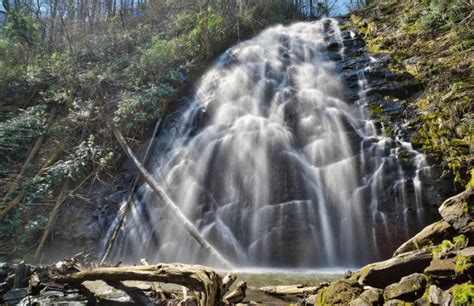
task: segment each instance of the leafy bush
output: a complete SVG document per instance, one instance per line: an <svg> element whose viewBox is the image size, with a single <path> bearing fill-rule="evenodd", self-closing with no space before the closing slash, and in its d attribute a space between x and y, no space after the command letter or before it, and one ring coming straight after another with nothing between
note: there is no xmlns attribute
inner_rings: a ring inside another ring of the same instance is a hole
<svg viewBox="0 0 474 306"><path fill-rule="evenodd" d="M428 9L422 13L419 24L423 30L428 31L442 27L446 25L450 25L463 19L469 14L471 10L471 6L468 0L430 0Z"/></svg>
<svg viewBox="0 0 474 306"><path fill-rule="evenodd" d="M26 182L23 187L29 191L28 197L30 201L43 198L50 195L54 188L58 186L67 179L74 181L79 181L96 168L101 168L106 166L113 158L113 151L95 143L95 139L92 134L88 139L80 144L67 156L65 160L61 160L50 166L42 176L34 178Z"/></svg>
<svg viewBox="0 0 474 306"><path fill-rule="evenodd" d="M469 282L459 285L455 285L452 289L455 304L458 305L472 305L470 304L474 302L474 285L470 282Z"/></svg>
<svg viewBox="0 0 474 306"><path fill-rule="evenodd" d="M34 138L41 134L43 131L46 119L46 105L41 105L18 111L10 114L10 119L0 123L0 159L4 161L0 165L0 177L3 177L10 169L13 164L22 160L26 159L29 149Z"/></svg>
<svg viewBox="0 0 474 306"><path fill-rule="evenodd" d="M115 113L114 121L120 125L123 128L127 130L132 130L144 123L148 122L150 120L159 116L161 110L160 105L160 100L175 97L175 91L173 87L166 83L156 85L154 84L138 89L132 94L123 98L119 103L117 111Z"/></svg>

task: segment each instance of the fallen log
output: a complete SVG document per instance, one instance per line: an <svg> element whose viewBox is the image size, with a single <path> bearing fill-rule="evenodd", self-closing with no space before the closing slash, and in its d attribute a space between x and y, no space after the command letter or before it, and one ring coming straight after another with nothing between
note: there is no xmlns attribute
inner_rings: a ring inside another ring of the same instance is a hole
<svg viewBox="0 0 474 306"><path fill-rule="evenodd" d="M220 275L212 269L204 266L179 264L159 264L159 265L124 267L118 267L96 268L63 275L54 276L53 281L60 283L81 283L85 281L90 281L101 280L107 283L112 283L130 280L171 283L181 285L200 293L199 299L200 305L217 305L220 301L222 294L223 283Z"/></svg>
<svg viewBox="0 0 474 306"><path fill-rule="evenodd" d="M115 125L111 123L112 130L115 137L126 154L132 161L135 166L144 179L162 201L162 202L168 209L175 218L190 234L200 245L223 264L224 268L232 269L232 266L199 232L197 228L191 223L171 199L159 185L149 172L148 172L138 160L126 142L123 136Z"/></svg>
<svg viewBox="0 0 474 306"><path fill-rule="evenodd" d="M158 282L151 282L152 288L159 297L160 299L165 300L167 297L165 291L161 288L161 284ZM143 266L150 266L146 258L143 258L139 261L141 262Z"/></svg>
<svg viewBox="0 0 474 306"><path fill-rule="evenodd" d="M237 278L236 275L231 272L230 272L224 277L223 282L223 286L222 295L224 295L230 288Z"/></svg>
<svg viewBox="0 0 474 306"><path fill-rule="evenodd" d="M247 286L246 282L241 281L237 286L231 293L224 298L224 302L230 304L234 304L242 302L245 299Z"/></svg>
<svg viewBox="0 0 474 306"><path fill-rule="evenodd" d="M305 296L317 294L317 291L323 287L322 285L312 286L307 286L300 284L296 285L272 286L260 287L258 290L266 294L274 296L288 296L305 297Z"/></svg>
<svg viewBox="0 0 474 306"><path fill-rule="evenodd" d="M123 283L119 281L113 281L111 280L106 282L108 285L114 288L125 292L136 304L144 306L153 306L157 304L150 298L140 289L132 286L128 286Z"/></svg>

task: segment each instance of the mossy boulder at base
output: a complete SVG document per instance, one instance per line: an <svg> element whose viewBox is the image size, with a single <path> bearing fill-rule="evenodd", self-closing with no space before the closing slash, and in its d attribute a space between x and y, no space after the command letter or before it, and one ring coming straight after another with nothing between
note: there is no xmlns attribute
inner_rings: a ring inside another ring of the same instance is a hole
<svg viewBox="0 0 474 306"><path fill-rule="evenodd" d="M425 275L418 273L414 273L401 279L400 282L390 285L385 288L384 295L387 300L396 299L401 299L405 301L410 300L414 300L422 296L424 292L427 281Z"/></svg>
<svg viewBox="0 0 474 306"><path fill-rule="evenodd" d="M427 226L420 232L403 244L394 252L394 256L411 251L417 250L435 245L440 243L444 240L450 240L455 236L455 232L453 228L450 224L443 220L434 223Z"/></svg>
<svg viewBox="0 0 474 306"><path fill-rule="evenodd" d="M389 285L400 281L402 277L415 273L421 273L430 263L432 259L431 250L423 249L402 254L384 261L374 263L366 266L361 270L361 274L358 280L360 284L379 288L383 288Z"/></svg>
<svg viewBox="0 0 474 306"><path fill-rule="evenodd" d="M351 280L340 280L330 284L327 288L322 289L318 291L317 305L348 305L351 301L355 299L361 294L363 290L359 284L355 281Z"/></svg>
<svg viewBox="0 0 474 306"><path fill-rule="evenodd" d="M353 300L349 303L349 306L362 306L379 305L383 304L384 299L383 294L383 289L373 288L370 287L365 289L363 293L357 298Z"/></svg>

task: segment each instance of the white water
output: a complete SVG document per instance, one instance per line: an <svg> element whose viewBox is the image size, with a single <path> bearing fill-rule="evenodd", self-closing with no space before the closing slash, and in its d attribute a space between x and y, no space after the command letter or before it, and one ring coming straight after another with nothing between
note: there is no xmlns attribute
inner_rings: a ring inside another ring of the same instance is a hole
<svg viewBox="0 0 474 306"><path fill-rule="evenodd" d="M335 62L328 59L327 42L329 36L340 43L341 48L335 52L344 55L340 31L335 20L327 19L322 21L272 27L250 40L233 47L223 54L216 65L203 76L171 150L155 165L154 176L185 214L214 246L238 266L245 267L279 266L290 267L341 267L356 266L382 257L398 243L415 230L408 224L425 224L419 173L426 165L423 156L414 151L409 144L379 135L375 126L368 118L366 95L367 83L363 69L359 74L359 99L354 105L344 102L345 84L338 76ZM123 260L137 261L146 256L150 262L186 262L215 265L214 259L208 257L180 226L171 219L147 186L141 186L139 193L140 199L135 205L114 248L113 255ZM401 151L406 151L417 159L416 176L405 173L397 157ZM416 190L416 203L407 203L407 189Z"/></svg>

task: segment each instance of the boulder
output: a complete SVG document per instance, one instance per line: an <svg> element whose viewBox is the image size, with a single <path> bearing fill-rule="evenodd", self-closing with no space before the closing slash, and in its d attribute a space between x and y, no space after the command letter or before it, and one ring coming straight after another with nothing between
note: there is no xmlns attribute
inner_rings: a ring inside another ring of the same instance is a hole
<svg viewBox="0 0 474 306"><path fill-rule="evenodd" d="M474 247L469 247L459 251L455 259L455 269L458 274L468 275L471 279L474 277Z"/></svg>
<svg viewBox="0 0 474 306"><path fill-rule="evenodd" d="M361 294L359 298L366 302L370 305L375 305L382 304L384 300L383 295L383 290L375 288L371 288L367 289Z"/></svg>
<svg viewBox="0 0 474 306"><path fill-rule="evenodd" d="M3 302L7 304L8 305L15 305L19 303L22 299L28 295L28 291L27 288L16 288L7 292L3 297Z"/></svg>
<svg viewBox="0 0 474 306"><path fill-rule="evenodd" d="M355 281L349 280L340 280L332 283L327 287L318 291L317 298L318 298L317 305L348 305L351 301L355 299L362 293L362 289L359 284Z"/></svg>
<svg viewBox="0 0 474 306"><path fill-rule="evenodd" d="M471 243L474 237L474 188L471 188L455 196L450 198L443 203L439 208L439 212L444 220L448 223L458 232L466 235L469 239Z"/></svg>
<svg viewBox="0 0 474 306"><path fill-rule="evenodd" d="M398 282L403 277L415 273L421 273L430 264L432 257L431 250L422 250L414 251L402 254L384 261L370 264L362 268L358 282L361 284L379 288L384 288L389 285Z"/></svg>
<svg viewBox="0 0 474 306"><path fill-rule="evenodd" d="M387 300L400 299L406 301L411 301L415 300L423 295L427 281L425 275L419 273L415 273L408 276L404 277L397 283L390 285L385 288L384 295Z"/></svg>
<svg viewBox="0 0 474 306"><path fill-rule="evenodd" d="M430 264L424 271L424 273L435 279L439 281L448 280L466 279L467 276L472 276L474 272L474 247L470 247L454 252L452 252L443 258L438 259L434 259Z"/></svg>
<svg viewBox="0 0 474 306"><path fill-rule="evenodd" d="M437 259L433 260L430 264L424 271L424 273L433 278L442 280L445 279L451 279L455 277L456 275L455 266L456 266L455 262L455 258L447 258L443 259Z"/></svg>
<svg viewBox="0 0 474 306"><path fill-rule="evenodd" d="M448 291L444 291L435 285L431 285L428 290L428 294L426 294L415 302L416 305L450 305L450 304L452 300L452 296Z"/></svg>
<svg viewBox="0 0 474 306"><path fill-rule="evenodd" d="M441 243L444 240L451 240L455 236L455 232L453 228L450 224L443 220L439 221L427 226L421 231L403 244L395 251L394 256L411 251L417 250L434 245Z"/></svg>
<svg viewBox="0 0 474 306"><path fill-rule="evenodd" d="M363 300L359 297L352 301L347 305L352 306L369 306L373 304L370 304Z"/></svg>

